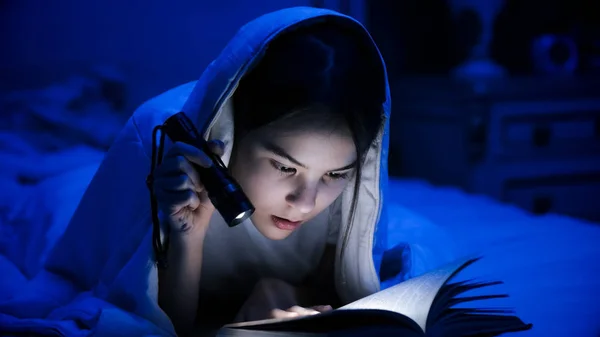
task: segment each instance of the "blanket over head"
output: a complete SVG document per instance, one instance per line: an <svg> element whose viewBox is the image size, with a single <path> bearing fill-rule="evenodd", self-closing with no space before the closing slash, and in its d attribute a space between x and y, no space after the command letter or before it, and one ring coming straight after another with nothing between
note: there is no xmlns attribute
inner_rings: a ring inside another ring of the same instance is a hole
<svg viewBox="0 0 600 337"><path fill-rule="evenodd" d="M59 330L87 326L97 334L112 329L149 334L175 334L170 321L158 305L158 276L152 248L152 224L149 191L145 181L151 166L153 129L175 113L183 111L193 120L206 139L221 139L225 144L224 163L228 163L233 144L233 107L229 100L241 78L249 68L259 60L272 40L290 31L319 23L343 26L355 37L357 43L372 55L370 63L363 66L371 68L381 90L381 105L382 123L378 135L368 150L363 165L357 208L350 227L349 218L354 189L346 189L336 203L340 217L329 217L340 223L335 265L335 284L340 298L347 303L380 290L380 265L387 238L387 215L384 204L388 177L387 167L390 102L385 65L372 39L364 27L354 19L330 10L304 7L296 7L269 13L243 26L218 57L207 68L198 81L182 85L151 99L136 110L108 152L77 208L66 231L49 256L44 269L21 294L16 294L13 299L0 305L4 323L9 317L25 319L22 323ZM347 232L346 244L341 244Z"/></svg>

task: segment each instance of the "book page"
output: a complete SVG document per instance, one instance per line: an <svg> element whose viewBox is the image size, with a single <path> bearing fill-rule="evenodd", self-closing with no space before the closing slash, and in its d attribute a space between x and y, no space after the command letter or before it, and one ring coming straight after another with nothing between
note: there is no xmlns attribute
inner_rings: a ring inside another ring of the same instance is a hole
<svg viewBox="0 0 600 337"><path fill-rule="evenodd" d="M252 332L253 331L272 331L279 332L283 331L291 333L323 333L330 335L346 336L356 334L356 336L361 336L360 331L374 333L393 332L393 335L410 336L422 336L423 332L419 326L409 318L391 311L384 310L360 309L354 310L334 310L318 314L293 318L274 320L265 320L232 324L224 326L222 330L228 329Z"/></svg>
<svg viewBox="0 0 600 337"><path fill-rule="evenodd" d="M439 290L455 272L468 262L468 260L450 264L444 267L398 284L394 286L339 308L336 310L369 309L378 309L396 312L404 315L415 321L425 333L427 319L430 308Z"/></svg>

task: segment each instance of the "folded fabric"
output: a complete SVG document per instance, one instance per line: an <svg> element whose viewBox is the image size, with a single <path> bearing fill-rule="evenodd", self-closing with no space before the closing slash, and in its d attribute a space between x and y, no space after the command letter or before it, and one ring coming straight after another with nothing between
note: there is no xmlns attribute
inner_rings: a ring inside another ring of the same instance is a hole
<svg viewBox="0 0 600 337"><path fill-rule="evenodd" d="M126 310L99 298L94 291L81 292L72 284L60 276L43 271L30 281L23 284L9 294L3 291L0 295L0 333L5 334L39 334L59 336L171 336L172 332L163 330L152 323Z"/></svg>

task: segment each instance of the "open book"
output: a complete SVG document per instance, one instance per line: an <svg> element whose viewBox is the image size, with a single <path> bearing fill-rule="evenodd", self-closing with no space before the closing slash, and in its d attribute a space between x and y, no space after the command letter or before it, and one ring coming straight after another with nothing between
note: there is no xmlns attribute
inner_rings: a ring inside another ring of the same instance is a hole
<svg viewBox="0 0 600 337"><path fill-rule="evenodd" d="M497 285L502 282L478 282L468 281L451 283L455 275L479 259L473 258L458 262L409 280L331 311L311 316L283 319L273 319L227 325L218 331L217 336L384 336L497 336L504 333L528 330L532 325L526 324L508 309L454 308L459 304L508 297L504 294L496 294L469 296L468 291Z"/></svg>

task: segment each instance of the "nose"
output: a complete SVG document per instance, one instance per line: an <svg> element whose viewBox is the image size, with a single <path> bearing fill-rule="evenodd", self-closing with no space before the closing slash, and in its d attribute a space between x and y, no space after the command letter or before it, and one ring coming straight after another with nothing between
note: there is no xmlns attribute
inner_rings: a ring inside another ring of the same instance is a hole
<svg viewBox="0 0 600 337"><path fill-rule="evenodd" d="M307 214L314 210L316 205L317 191L317 186L309 186L306 184L304 184L298 188L294 191L286 196L286 200L289 205L295 208L303 214Z"/></svg>

